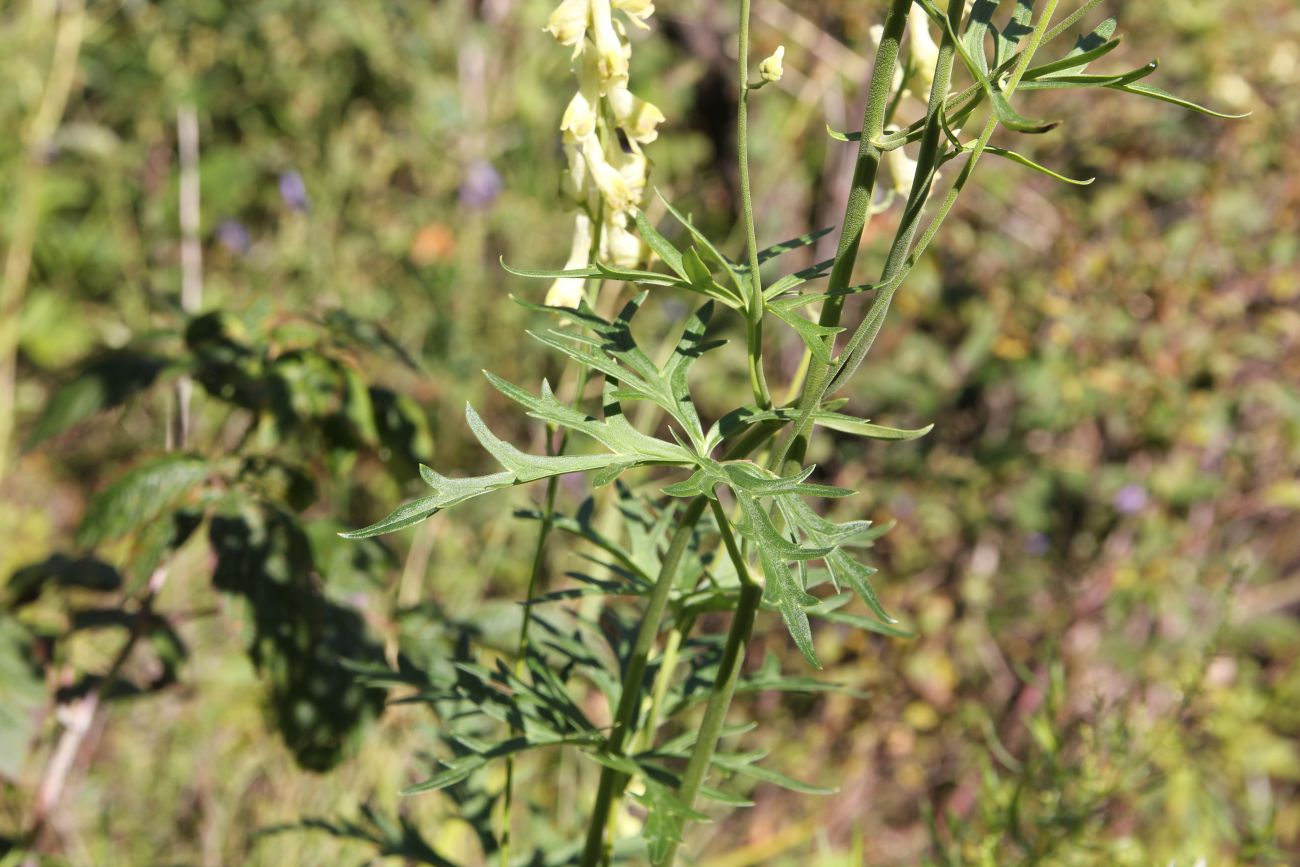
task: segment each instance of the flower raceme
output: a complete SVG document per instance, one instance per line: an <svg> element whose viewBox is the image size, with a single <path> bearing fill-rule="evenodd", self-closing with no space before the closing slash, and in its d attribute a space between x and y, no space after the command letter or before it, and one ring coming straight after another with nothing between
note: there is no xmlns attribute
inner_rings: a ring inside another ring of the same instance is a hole
<svg viewBox="0 0 1300 867"><path fill-rule="evenodd" d="M563 184L564 196L576 210L573 245L565 268L575 270L589 266L593 257L615 266L629 268L642 264L647 249L631 228L645 193L650 165L641 147L657 139L657 127L665 118L657 107L633 94L628 88L631 47L626 38L624 20L641 29L655 9L650 0L564 0L551 14L546 28L561 45L572 47L578 86L563 115L560 125L568 167ZM576 307L584 294L582 278L556 278L545 299L548 305Z"/></svg>

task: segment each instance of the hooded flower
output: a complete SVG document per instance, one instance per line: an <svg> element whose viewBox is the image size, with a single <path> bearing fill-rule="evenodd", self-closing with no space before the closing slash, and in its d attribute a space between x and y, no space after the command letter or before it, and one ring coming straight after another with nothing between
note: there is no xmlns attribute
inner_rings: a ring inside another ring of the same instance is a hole
<svg viewBox="0 0 1300 867"><path fill-rule="evenodd" d="M930 19L920 5L913 5L909 13L909 18L907 26L911 56L910 61L919 98L927 98L933 83L934 74L939 54L939 47L934 41L930 32Z"/></svg>
<svg viewBox="0 0 1300 867"><path fill-rule="evenodd" d="M573 47L573 57L580 56L584 47L584 40L590 18L590 0L564 0L549 16L546 28L560 44Z"/></svg>
<svg viewBox="0 0 1300 867"><path fill-rule="evenodd" d="M887 152L885 156L887 170L890 176L894 192L904 197L908 196L914 181L918 165L917 161L908 157L903 148L899 147Z"/></svg>
<svg viewBox="0 0 1300 867"><path fill-rule="evenodd" d="M591 27L603 92L607 92L610 86L627 86L629 68L628 57L620 34L613 21L610 0L589 0L591 11Z"/></svg>
<svg viewBox="0 0 1300 867"><path fill-rule="evenodd" d="M624 87L616 87L609 92L609 101L619 127L634 141L646 144L654 141L657 137L657 126L665 120L664 115L658 107L634 95Z"/></svg>
<svg viewBox="0 0 1300 867"><path fill-rule="evenodd" d="M590 264L591 242L591 222L585 213L578 213L575 222L575 229L569 257L565 265L565 270L577 270L585 268ZM560 277L553 282L545 298L545 303L549 306L557 306L577 308L584 295L585 277Z"/></svg>
<svg viewBox="0 0 1300 867"><path fill-rule="evenodd" d="M622 11L627 15L629 20L636 26L643 29L648 29L646 19L654 13L654 4L648 0L613 0L613 7Z"/></svg>

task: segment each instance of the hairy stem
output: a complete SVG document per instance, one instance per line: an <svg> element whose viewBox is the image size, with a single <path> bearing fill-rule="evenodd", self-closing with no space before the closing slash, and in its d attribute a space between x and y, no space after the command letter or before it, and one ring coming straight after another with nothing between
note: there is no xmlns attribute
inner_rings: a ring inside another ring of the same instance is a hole
<svg viewBox="0 0 1300 867"><path fill-rule="evenodd" d="M704 781L716 750L744 660L744 651L752 632L756 613L762 598L762 587L750 576L745 559L740 551L725 512L715 499L711 504L726 549L741 582L741 592L697 740L678 790L679 800L689 809L694 809L695 800ZM665 857L659 867L671 867L681 844L677 841L671 844Z"/></svg>
<svg viewBox="0 0 1300 867"><path fill-rule="evenodd" d="M909 250L928 191L915 202L916 184L909 197L908 210L890 253L875 301L847 346L838 370L818 399L818 403L827 394L843 386L861 365L883 323L892 296L919 256L933 238L948 215L975 168L998 124L996 116L990 116L960 174L914 250ZM1058 0L1048 0L1002 92L1009 98L1014 93L1037 51L1044 41ZM949 12L950 29L954 33L960 18L960 3L953 0ZM946 28L940 52L948 51L949 75L951 70L953 44L951 34ZM917 183L921 181L922 167L917 167ZM928 123L925 136L931 135ZM931 108L936 104L932 97Z"/></svg>
<svg viewBox="0 0 1300 867"><path fill-rule="evenodd" d="M694 529L708 503L708 499L701 496L691 500L682 516L665 555L637 632L622 684L622 690L611 729L604 748L608 754L621 755L639 709L644 678L650 652L655 640L681 560L693 535ZM580 863L581 867L596 867L601 856L611 811L626 782L625 775L606 766L601 771L596 798Z"/></svg>
<svg viewBox="0 0 1300 867"><path fill-rule="evenodd" d="M772 405L762 361L762 346L764 307L752 197L748 155L748 105L750 89L748 77L750 0L741 0L739 27L739 96L737 116L737 146L741 200L749 263L748 297L746 301L746 330L750 377L756 403L762 409L768 409Z"/></svg>

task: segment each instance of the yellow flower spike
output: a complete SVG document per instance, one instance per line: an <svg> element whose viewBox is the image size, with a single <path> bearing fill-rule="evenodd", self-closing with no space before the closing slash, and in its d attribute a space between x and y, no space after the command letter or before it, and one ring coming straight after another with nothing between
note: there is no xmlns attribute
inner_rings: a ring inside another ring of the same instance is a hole
<svg viewBox="0 0 1300 867"><path fill-rule="evenodd" d="M573 47L573 58L578 57L583 51L586 33L590 18L590 8L591 0L564 0L549 17L545 28L560 44Z"/></svg>
<svg viewBox="0 0 1300 867"><path fill-rule="evenodd" d="M612 19L610 0L589 0L591 13L590 22L593 40L596 48L598 69L603 87L601 92L608 92L611 86L626 86L628 77L628 59L624 51L624 45Z"/></svg>
<svg viewBox="0 0 1300 867"><path fill-rule="evenodd" d="M780 81L783 75L783 59L785 51L784 45L779 45L772 55L762 61L759 67L760 76L764 82L775 82Z"/></svg>
<svg viewBox="0 0 1300 867"><path fill-rule="evenodd" d="M913 5L909 12L907 28L910 48L910 62L915 78L915 90L919 99L928 100L929 95L939 54L939 47L932 38L930 31L930 19L920 5Z"/></svg>
<svg viewBox="0 0 1300 867"><path fill-rule="evenodd" d="M576 270L586 268L590 262L592 230L590 218L584 213L578 213L575 222L575 229L570 254L565 266L565 270ZM577 308L584 296L585 278L577 277L560 277L553 282L545 298L545 305Z"/></svg>

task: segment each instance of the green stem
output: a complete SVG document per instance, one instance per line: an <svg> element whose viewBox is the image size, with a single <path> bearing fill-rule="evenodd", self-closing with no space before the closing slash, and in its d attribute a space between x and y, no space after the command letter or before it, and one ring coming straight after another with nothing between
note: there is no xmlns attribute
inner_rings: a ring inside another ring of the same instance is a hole
<svg viewBox="0 0 1300 867"><path fill-rule="evenodd" d="M685 630L683 627L674 625L668 633L651 694L651 700L645 725L638 734L636 752L648 749L653 745L656 732L661 722L663 707L676 665Z"/></svg>
<svg viewBox="0 0 1300 867"><path fill-rule="evenodd" d="M739 96L737 118L737 144L742 214L746 236L749 264L748 298L746 302L746 331L750 377L756 403L762 409L769 409L772 404L762 361L762 346L764 307L748 159L748 105L750 88L748 78L750 0L741 0L739 30Z"/></svg>
<svg viewBox="0 0 1300 867"><path fill-rule="evenodd" d="M921 158L903 222L892 246L875 300L847 346L839 368L818 400L844 385L860 366L882 325L892 296L917 259L936 234L973 172L998 124L996 116L989 116L966 164L914 250L910 249L922 208L929 193L929 177L924 195L916 196L928 160L931 169L938 156L938 146L941 142L941 119L932 93ZM1043 43L1058 0L1049 0L1039 17L1024 49L1003 90L1008 99L1015 92L1038 49ZM960 20L961 3L951 0L949 11L950 28L945 29L941 46L940 64L946 53L950 76L954 48L952 37ZM924 150L934 133L931 152Z"/></svg>
<svg viewBox="0 0 1300 867"><path fill-rule="evenodd" d="M859 148L834 263L828 281L828 297L822 308L819 324L837 328L843 309L844 297L836 294L849 287L861 240L870 221L872 200L882 154L877 142L883 133L895 67L912 0L891 0L873 67ZM810 395L822 393L830 373L825 362L815 359L810 364L800 403L801 408L807 408L805 416L810 415L816 405L807 402ZM802 424L788 427L773 449L768 462L770 468L782 467L797 436L803 436Z"/></svg>
<svg viewBox="0 0 1300 867"><path fill-rule="evenodd" d="M654 643L675 580L678 567L708 501L706 497L697 497L689 503L673 536L650 595L636 635L622 684L622 689L612 726L604 747L607 754L622 755L628 736L634 726L650 651ZM601 856L610 813L626 782L623 774L606 766L601 769L596 798L580 863L581 867L596 867Z"/></svg>
<svg viewBox="0 0 1300 867"><path fill-rule="evenodd" d="M741 582L741 591L718 671L700 728L700 732L682 779L678 794L679 800L689 809L694 809L695 800L704 781L716 750L744 660L744 650L751 635L756 613L762 598L762 587L750 577L745 559L738 547L728 519L719 502L710 500L726 550ZM665 857L659 867L672 867L680 845L680 841L671 844Z"/></svg>

